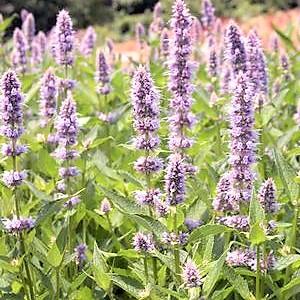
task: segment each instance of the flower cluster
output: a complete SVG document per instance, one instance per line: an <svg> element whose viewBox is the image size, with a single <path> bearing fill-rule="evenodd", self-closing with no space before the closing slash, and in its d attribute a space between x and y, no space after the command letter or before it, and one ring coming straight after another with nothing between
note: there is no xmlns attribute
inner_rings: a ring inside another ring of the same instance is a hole
<svg viewBox="0 0 300 300"><path fill-rule="evenodd" d="M107 198L104 198L101 203L100 210L103 214L108 214L112 209L111 205Z"/></svg>
<svg viewBox="0 0 300 300"><path fill-rule="evenodd" d="M47 38L44 32L43 31L39 31L35 38L35 41L39 44L41 52L41 55L44 56L46 52L47 46Z"/></svg>
<svg viewBox="0 0 300 300"><path fill-rule="evenodd" d="M246 232L249 231L250 228L249 219L247 216L234 215L232 216L227 216L218 218L218 221L219 223L235 229Z"/></svg>
<svg viewBox="0 0 300 300"><path fill-rule="evenodd" d="M218 69L219 65L218 58L215 41L214 40L213 38L210 38L209 43L209 54L208 65L208 69L207 71L211 78L216 78L218 73Z"/></svg>
<svg viewBox="0 0 300 300"><path fill-rule="evenodd" d="M77 245L74 250L75 257L75 261L78 266L81 267L86 259L87 244L82 243L78 245Z"/></svg>
<svg viewBox="0 0 300 300"><path fill-rule="evenodd" d="M169 54L170 49L169 40L169 33L167 28L164 28L161 33L160 40L160 51L162 58L167 58Z"/></svg>
<svg viewBox="0 0 300 300"><path fill-rule="evenodd" d="M164 232L162 235L161 240L163 243L169 246L177 246L175 245L183 246L187 244L189 236L189 234L185 232L179 232L178 234L174 232Z"/></svg>
<svg viewBox="0 0 300 300"><path fill-rule="evenodd" d="M189 288L199 287L201 284L201 279L199 271L197 267L193 261L189 260L185 263L185 264L183 268L182 277L184 284Z"/></svg>
<svg viewBox="0 0 300 300"><path fill-rule="evenodd" d="M22 25L22 30L25 36L28 43L29 49L30 51L31 49L32 43L34 39L35 35L35 21L34 17L32 13L28 13L25 18Z"/></svg>
<svg viewBox="0 0 300 300"><path fill-rule="evenodd" d="M13 38L13 43L14 47L12 53L12 64L14 68L18 71L22 73L25 73L27 69L27 62L28 64L26 52L28 48L28 44L25 36L23 32L18 28L17 27L14 31Z"/></svg>
<svg viewBox="0 0 300 300"><path fill-rule="evenodd" d="M160 34L164 26L164 22L162 18L162 10L161 3L159 2L157 2L154 8L153 13L153 20L151 24L150 25L149 30L150 34L152 34L155 36Z"/></svg>
<svg viewBox="0 0 300 300"><path fill-rule="evenodd" d="M74 60L73 56L74 42L74 37L73 26L71 18L69 14L66 10L61 10L58 15L57 18L55 30L55 57L58 64L67 66L72 65Z"/></svg>
<svg viewBox="0 0 300 300"><path fill-rule="evenodd" d="M258 199L266 213L276 213L279 209L279 205L277 201L276 200L276 187L274 181L270 178L264 182L259 191L258 195Z"/></svg>
<svg viewBox="0 0 300 300"><path fill-rule="evenodd" d="M133 239L133 243L134 249L138 252L150 252L154 250L155 248L155 247L152 234L146 234L139 232L137 233L136 233Z"/></svg>
<svg viewBox="0 0 300 300"><path fill-rule="evenodd" d="M80 53L81 51L82 55L87 56L91 55L94 49L96 41L97 36L95 31L93 27L91 26L89 26L86 31L84 36L81 42L80 49Z"/></svg>
<svg viewBox="0 0 300 300"><path fill-rule="evenodd" d="M16 234L27 231L32 230L30 229L34 228L36 222L35 221L32 217L27 217L29 218L23 217L18 218L15 216L11 219L6 219L2 220L2 222L6 231L11 234Z"/></svg>
<svg viewBox="0 0 300 300"><path fill-rule="evenodd" d="M140 23L137 23L135 29L135 31L136 41L140 49L143 49L145 47L145 43L144 39L145 35L146 34L144 25Z"/></svg>
<svg viewBox="0 0 300 300"><path fill-rule="evenodd" d="M207 31L211 31L214 28L216 20L215 13L215 9L213 5L210 0L203 0L202 3L202 15L201 20L202 28Z"/></svg>
<svg viewBox="0 0 300 300"><path fill-rule="evenodd" d="M98 50L96 56L96 67L95 80L98 86L97 87L97 92L103 95L105 95L109 94L111 90L110 83L110 68L107 62L106 58L104 54L101 50Z"/></svg>

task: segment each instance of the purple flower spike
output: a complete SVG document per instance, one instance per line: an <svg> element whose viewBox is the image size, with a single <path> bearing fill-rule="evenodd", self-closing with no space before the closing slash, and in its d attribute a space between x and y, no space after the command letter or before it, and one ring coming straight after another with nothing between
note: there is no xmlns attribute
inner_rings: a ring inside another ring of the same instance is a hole
<svg viewBox="0 0 300 300"><path fill-rule="evenodd" d="M215 41L211 38L210 37L209 48L209 56L208 69L208 73L212 78L216 78L218 73L218 68L219 64L218 60L218 56L217 54Z"/></svg>
<svg viewBox="0 0 300 300"><path fill-rule="evenodd" d="M237 24L231 23L227 28L225 32L224 45L225 43L225 59L231 67L234 75L237 76L241 70L244 74L245 73L247 69L246 63L247 65L246 52L241 32Z"/></svg>
<svg viewBox="0 0 300 300"><path fill-rule="evenodd" d="M288 56L286 54L282 54L281 57L281 67L283 72L283 76L286 81L289 81L291 79L290 72L290 66Z"/></svg>
<svg viewBox="0 0 300 300"><path fill-rule="evenodd" d="M202 221L197 219L192 219L189 218L185 219L185 224L187 227L189 231L191 231L197 228L203 224L203 222Z"/></svg>
<svg viewBox="0 0 300 300"><path fill-rule="evenodd" d="M266 61L261 44L260 40L255 31L253 31L248 35L246 51L247 49L247 75L251 81L253 90L253 94L258 94L263 93L261 94L267 95L268 91L268 76L266 66Z"/></svg>
<svg viewBox="0 0 300 300"><path fill-rule="evenodd" d="M25 36L23 32L18 28L17 27L14 31L13 38L14 49L13 50L13 57L12 55L13 60L13 64L16 69L22 73L25 73L27 69L27 59L26 52L28 48L28 44Z"/></svg>
<svg viewBox="0 0 300 300"><path fill-rule="evenodd" d="M28 231L35 227L35 220L31 217L26 218L24 217L17 218L15 215L12 219L5 219L2 221L5 229L8 233L13 234L19 234L17 233Z"/></svg>
<svg viewBox="0 0 300 300"><path fill-rule="evenodd" d="M86 254L87 248L86 244L85 244L82 243L75 247L74 251L75 256L75 260L76 264L80 267L82 267L83 264L86 259Z"/></svg>
<svg viewBox="0 0 300 300"><path fill-rule="evenodd" d="M193 261L189 260L185 263L185 264L183 268L182 277L184 283L188 288L192 288L199 287L201 284L201 280L199 271L197 267Z"/></svg>
<svg viewBox="0 0 300 300"><path fill-rule="evenodd" d="M153 20L149 27L149 32L155 34L160 34L164 26L164 22L162 18L162 10L161 3L159 2L157 2L154 8L153 13Z"/></svg>
<svg viewBox="0 0 300 300"><path fill-rule="evenodd" d="M138 204L143 205L147 205L154 206L156 202L160 201L161 195L161 193L159 189L151 189L147 191L136 191L135 194L135 199Z"/></svg>
<svg viewBox="0 0 300 300"><path fill-rule="evenodd" d="M242 202L244 201L249 202L251 198L252 188L253 182L255 175L252 169L252 166L256 159L255 151L256 147L257 134L254 129L254 107L252 96L252 90L249 86L248 80L244 74L240 74L237 79L236 84L235 95L233 96L231 105L230 122L231 128L230 133L231 137L230 148L230 157L229 162L231 166L232 197L238 202Z"/></svg>
<svg viewBox="0 0 300 300"><path fill-rule="evenodd" d="M62 104L56 125L57 135L58 135L59 143L62 145L72 145L76 144L79 127L77 116L76 108L76 104L73 99L71 92L68 92L67 98L66 98Z"/></svg>
<svg viewBox="0 0 300 300"><path fill-rule="evenodd" d="M163 58L167 58L169 54L170 47L169 42L169 33L167 28L164 28L161 33L160 40L160 51Z"/></svg>
<svg viewBox="0 0 300 300"><path fill-rule="evenodd" d="M22 25L22 30L27 40L29 46L29 50L31 50L31 46L34 39L35 33L35 21L34 17L32 13L28 13Z"/></svg>
<svg viewBox="0 0 300 300"><path fill-rule="evenodd" d="M41 51L42 56L44 56L46 52L47 44L47 38L44 32L43 31L39 31L36 37L36 41L39 43Z"/></svg>
<svg viewBox="0 0 300 300"><path fill-rule="evenodd" d="M12 188L18 186L20 186L26 178L27 177L27 173L24 169L23 171L4 171L2 176L3 176L2 180L7 187Z"/></svg>
<svg viewBox="0 0 300 300"><path fill-rule="evenodd" d="M196 17L192 17L192 24L191 31L191 35L193 42L194 43L200 42L198 41L200 40L202 33L202 26L198 18Z"/></svg>
<svg viewBox="0 0 300 300"><path fill-rule="evenodd" d="M2 94L1 101L1 113L2 125L0 129L1 134L6 137L10 139L15 139L19 138L22 134L24 130L23 125L23 114L22 112L23 96L21 93L21 86L18 78L15 72L9 70L2 76L1 83L1 90Z"/></svg>
<svg viewBox="0 0 300 300"><path fill-rule="evenodd" d="M144 25L140 23L137 23L135 29L135 31L136 41L139 46L140 49L143 49L144 47L145 42L144 39L145 34L146 34Z"/></svg>
<svg viewBox="0 0 300 300"><path fill-rule="evenodd" d="M177 205L183 202L185 197L185 176L186 170L184 160L180 154L175 153L170 155L166 173L165 178L165 190L167 194L166 202L170 205Z"/></svg>
<svg viewBox="0 0 300 300"><path fill-rule="evenodd" d="M3 156L19 156L24 153L27 152L28 148L27 145L14 145L14 148L12 144L3 144L1 150Z"/></svg>
<svg viewBox="0 0 300 300"><path fill-rule="evenodd" d="M79 204L81 200L80 199L79 197L72 197L64 203L64 207L68 209L72 209L77 205Z"/></svg>
<svg viewBox="0 0 300 300"><path fill-rule="evenodd" d="M103 214L108 214L112 209L110 202L109 203L108 199L104 198L101 203L100 210Z"/></svg>
<svg viewBox="0 0 300 300"><path fill-rule="evenodd" d="M136 233L133 239L133 243L134 249L138 252L150 252L154 250L155 248L155 247L152 235L150 234L144 234L140 232Z"/></svg>
<svg viewBox="0 0 300 300"><path fill-rule="evenodd" d="M139 157L135 163L134 162L134 167L136 171L141 172L139 173L149 174L157 172L161 170L163 166L162 160L160 158L154 157Z"/></svg>
<svg viewBox="0 0 300 300"><path fill-rule="evenodd" d="M80 173L77 167L73 166L69 167L63 167L59 169L59 173L60 177L65 178L71 177L75 177L79 175Z"/></svg>
<svg viewBox="0 0 300 300"><path fill-rule="evenodd" d="M58 87L58 79L54 74L52 69L48 69L44 74L41 82L40 97L40 112L41 116L45 119L46 123L49 119L53 118L56 113L57 109Z"/></svg>
<svg viewBox="0 0 300 300"><path fill-rule="evenodd" d="M110 85L110 69L104 54L103 52L99 50L96 55L96 67L95 80L98 85L97 90L98 93L105 95L109 94L111 90Z"/></svg>
<svg viewBox="0 0 300 300"><path fill-rule="evenodd" d="M58 64L67 66L73 64L74 59L73 55L74 43L74 37L73 26L71 18L69 14L66 10L61 10L57 16L55 38L56 36L55 53L55 57Z"/></svg>
<svg viewBox="0 0 300 300"><path fill-rule="evenodd" d="M189 234L185 232L180 232L177 234L174 232L164 232L162 235L161 239L163 243L171 247L175 246L176 245L183 246L187 244L189 236Z"/></svg>
<svg viewBox="0 0 300 300"><path fill-rule="evenodd" d="M279 209L279 205L277 201L276 200L276 187L274 182L271 177L264 182L259 191L258 196L259 201L264 209L266 213L276 213Z"/></svg>
<svg viewBox="0 0 300 300"><path fill-rule="evenodd" d="M225 66L222 71L221 82L221 92L224 96L224 94L228 94L230 92L231 74L231 69L227 66Z"/></svg>
<svg viewBox="0 0 300 300"><path fill-rule="evenodd" d="M92 54L94 49L97 37L96 33L93 27L91 26L89 26L86 31L84 36L81 42L80 48L80 52L85 56L88 56Z"/></svg>
<svg viewBox="0 0 300 300"><path fill-rule="evenodd" d="M220 179L217 186L217 191L216 196L213 202L213 206L214 210L219 211L225 212L228 211L228 212L233 211L238 211L239 209L239 205L237 201L232 197L230 193L231 189L231 178L230 173L225 173Z"/></svg>
<svg viewBox="0 0 300 300"><path fill-rule="evenodd" d="M192 119L189 111L192 104L192 99L191 95L193 91L193 86L191 82L194 65L190 60L190 56L192 52L192 43L191 34L192 18L183 0L177 0L173 7L173 15L171 21L171 28L173 32L173 37L171 43L169 59L170 77L170 81L169 88L172 93L172 98L170 102L171 114L172 112L170 129L171 133L170 140L170 145L172 149L189 148L192 144L189 139L184 136L184 127L192 124L186 124L187 121Z"/></svg>
<svg viewBox="0 0 300 300"><path fill-rule="evenodd" d="M249 231L250 228L249 219L247 216L234 215L232 216L222 217L218 219L219 223L235 229L246 232Z"/></svg>
<svg viewBox="0 0 300 300"><path fill-rule="evenodd" d="M214 28L216 20L215 13L215 9L213 5L210 0L203 0L202 3L202 15L201 20L202 28L207 31L211 31Z"/></svg>
<svg viewBox="0 0 300 300"><path fill-rule="evenodd" d="M36 66L34 65L38 65L42 63L42 51L39 43L35 40L32 42L31 49L31 65Z"/></svg>

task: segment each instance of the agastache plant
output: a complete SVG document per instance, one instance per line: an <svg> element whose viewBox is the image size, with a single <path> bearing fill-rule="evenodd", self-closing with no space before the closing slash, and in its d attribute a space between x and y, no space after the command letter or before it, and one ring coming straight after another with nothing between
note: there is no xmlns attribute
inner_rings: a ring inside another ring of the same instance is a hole
<svg viewBox="0 0 300 300"><path fill-rule="evenodd" d="M151 24L150 25L149 30L150 34L152 34L155 36L160 34L164 26L164 22L162 18L162 10L161 3L159 2L157 2L154 8L153 13L153 20Z"/></svg>
<svg viewBox="0 0 300 300"><path fill-rule="evenodd" d="M95 45L97 37L96 33L93 27L91 26L89 26L86 31L85 34L82 39L80 47L80 51L82 55L87 56L91 55L93 52Z"/></svg>
<svg viewBox="0 0 300 300"><path fill-rule="evenodd" d="M28 44L25 36L23 32L18 28L17 27L14 31L13 38L13 45L14 45L12 58L13 60L12 64L17 71L23 74L27 71L28 66L28 62L27 55L26 53L28 48Z"/></svg>
<svg viewBox="0 0 300 300"><path fill-rule="evenodd" d="M141 156L135 163L135 169L144 175L146 180L146 191L137 191L135 194L136 201L141 205L149 207L150 216L155 209L160 216L164 205L161 200L161 192L152 185L151 178L154 172L158 172L162 167L162 163L160 159L153 155L154 151L159 145L159 140L157 133L159 126L159 100L160 96L154 84L149 71L144 66L140 66L135 72L132 84L131 96L133 107L134 128L137 134L134 143L137 149L144 151L144 156ZM154 281L157 282L157 269L155 257L153 258L153 265ZM165 213L168 211L165 208Z"/></svg>
<svg viewBox="0 0 300 300"><path fill-rule="evenodd" d="M108 95L109 94L111 90L110 83L110 68L107 61L103 51L99 50L98 49L96 56L96 66L95 79L97 86L97 93L104 95Z"/></svg>
<svg viewBox="0 0 300 300"><path fill-rule="evenodd" d="M47 48L47 38L44 32L43 31L39 31L35 38L35 39L40 46L42 56L44 56L46 52Z"/></svg>
<svg viewBox="0 0 300 300"><path fill-rule="evenodd" d="M165 178L165 187L167 203L175 208L173 216L173 228L176 234L178 234L177 218L176 211L176 206L184 201L185 197L185 178L187 171L186 155L184 154L184 150L192 146L192 140L186 136L186 130L192 126L195 120L194 116L190 111L192 104L192 98L193 86L191 82L194 66L190 58L192 51L192 40L191 36L192 18L183 0L176 0L173 6L171 22L172 38L170 45L169 65L170 75L169 88L172 95L170 102L170 108L171 116L169 117L170 131L169 148L173 153L169 156L169 160ZM177 281L180 281L180 267L179 248L177 244L174 248L174 260L176 276Z"/></svg>
<svg viewBox="0 0 300 300"><path fill-rule="evenodd" d="M35 21L34 17L32 13L28 13L26 16L25 20L23 22L22 26L22 30L25 36L28 43L29 49L29 51L31 51L32 43L34 39L35 35L35 30L36 32L35 25Z"/></svg>
<svg viewBox="0 0 300 300"><path fill-rule="evenodd" d="M16 234L19 242L20 242L20 256L25 255L23 264L24 264L27 280L23 280L24 287L27 291L27 283L31 299L33 299L34 295L30 269L26 255L25 244L23 238L23 234L34 227L35 223L34 219L21 216L20 200L16 192L17 187L21 185L27 176L27 171L18 169L17 158L27 150L26 146L18 143L19 139L24 132L23 121L23 110L22 112L24 97L21 91L21 84L17 76L14 71L8 70L3 76L1 80L1 124L0 131L1 135L7 139L7 144L2 145L2 154L12 159L12 170L4 171L2 178L5 185L9 188L13 190L13 196L15 203L15 209L14 216L11 220L6 219L4 223L4 228L10 233Z"/></svg>
<svg viewBox="0 0 300 300"><path fill-rule="evenodd" d="M215 25L216 20L215 13L215 9L213 5L210 0L203 0L202 2L201 21L202 27L204 30L209 32L213 30Z"/></svg>
<svg viewBox="0 0 300 300"><path fill-rule="evenodd" d="M160 40L160 53L162 58L164 59L168 58L169 53L170 49L169 37L169 33L167 28L164 28L161 33Z"/></svg>

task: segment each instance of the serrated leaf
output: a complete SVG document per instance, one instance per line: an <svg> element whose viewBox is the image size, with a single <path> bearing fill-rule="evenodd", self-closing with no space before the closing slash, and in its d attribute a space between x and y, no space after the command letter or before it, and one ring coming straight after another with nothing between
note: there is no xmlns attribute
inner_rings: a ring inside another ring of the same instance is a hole
<svg viewBox="0 0 300 300"><path fill-rule="evenodd" d="M259 222L263 223L265 218L265 214L263 209L257 198L258 197L252 196L252 198L250 204L249 212L250 216L250 224L252 225Z"/></svg>
<svg viewBox="0 0 300 300"><path fill-rule="evenodd" d="M144 291L143 286L140 282L132 278L124 276L112 274L112 280L114 284L118 286L131 295L137 299L140 299Z"/></svg>
<svg viewBox="0 0 300 300"><path fill-rule="evenodd" d="M286 268L292 264L298 261L300 261L300 255L294 254L290 254L292 255L289 255L282 257L278 259L277 260L274 269L281 271L282 270Z"/></svg>
<svg viewBox="0 0 300 300"><path fill-rule="evenodd" d="M266 236L264 230L261 226L260 223L256 223L252 226L251 226L249 238L252 244L254 245L258 245L266 241Z"/></svg>
<svg viewBox="0 0 300 300"><path fill-rule="evenodd" d="M58 248L56 243L54 243L51 248L47 254L47 261L52 267L56 268L60 266L62 261L63 257L60 252Z"/></svg>
<svg viewBox="0 0 300 300"><path fill-rule="evenodd" d="M280 294L282 298L282 299L287 300L291 298L291 297L295 295L299 295L300 293L300 277L292 279L287 285L280 289Z"/></svg>

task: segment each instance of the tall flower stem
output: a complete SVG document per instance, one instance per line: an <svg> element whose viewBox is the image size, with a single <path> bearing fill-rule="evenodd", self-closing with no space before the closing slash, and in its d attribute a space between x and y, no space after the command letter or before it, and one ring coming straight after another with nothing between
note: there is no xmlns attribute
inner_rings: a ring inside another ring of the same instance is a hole
<svg viewBox="0 0 300 300"><path fill-rule="evenodd" d="M175 272L175 276L177 281L180 282L180 254L178 246L175 246L174 249L174 260ZM177 223L177 217L176 206L175 209L173 221L174 231L177 235L178 234Z"/></svg>
<svg viewBox="0 0 300 300"><path fill-rule="evenodd" d="M145 253L144 260L144 264L145 280L145 285L147 285L149 281L148 265L147 259L147 255Z"/></svg>
<svg viewBox="0 0 300 300"><path fill-rule="evenodd" d="M109 216L110 215L106 214L106 218L109 225L109 229L112 235L113 242L115 247L117 251L119 251L121 247L121 245L119 241L120 240L118 240L113 227Z"/></svg>
<svg viewBox="0 0 300 300"><path fill-rule="evenodd" d="M256 291L256 300L261 300L261 275L260 258L260 249L259 245L257 245L256 258Z"/></svg>

